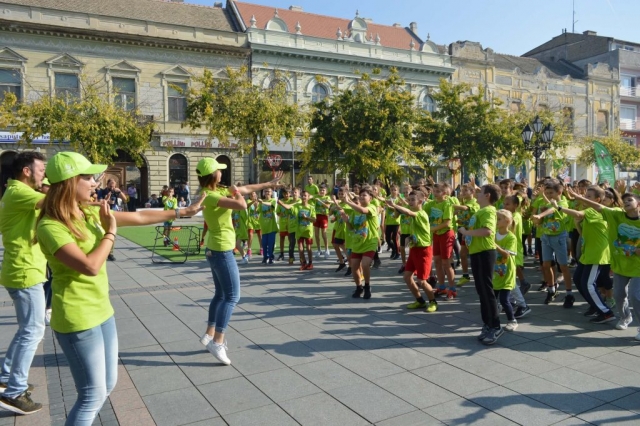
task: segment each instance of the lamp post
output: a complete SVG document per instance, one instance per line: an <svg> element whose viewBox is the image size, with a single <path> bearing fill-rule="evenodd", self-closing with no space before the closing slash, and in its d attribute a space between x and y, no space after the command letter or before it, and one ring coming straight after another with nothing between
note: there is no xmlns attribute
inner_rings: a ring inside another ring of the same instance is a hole
<svg viewBox="0 0 640 426"><path fill-rule="evenodd" d="M527 124L521 134L522 139L526 150L532 152L535 159L535 182L537 183L539 175L540 159L543 153L550 148L555 134L555 130L552 124L548 123L545 127L539 116L536 116L531 125Z"/></svg>

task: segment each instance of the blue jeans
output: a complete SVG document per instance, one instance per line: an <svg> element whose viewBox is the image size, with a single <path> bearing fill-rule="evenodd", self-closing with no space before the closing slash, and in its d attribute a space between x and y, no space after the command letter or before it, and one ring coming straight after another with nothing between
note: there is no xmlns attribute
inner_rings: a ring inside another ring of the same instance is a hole
<svg viewBox="0 0 640 426"><path fill-rule="evenodd" d="M235 307L240 299L240 277L238 267L232 250L222 252L206 249L206 256L212 272L215 290L215 294L211 301L209 310L208 323L209 326L215 326L215 332L224 333L227 327Z"/></svg>
<svg viewBox="0 0 640 426"><path fill-rule="evenodd" d="M567 232L565 231L557 235L549 235L543 234L541 238L542 246L542 258L544 262L550 262L554 260L554 253L557 263L560 265L568 265L567 244Z"/></svg>
<svg viewBox="0 0 640 426"><path fill-rule="evenodd" d="M78 394L78 398L68 415L65 425L70 426L90 426L98 414L104 403L117 382L118 354L118 344L116 324L113 316L101 324L85 331L69 333L54 333L69 363L70 368Z"/></svg>
<svg viewBox="0 0 640 426"><path fill-rule="evenodd" d="M22 289L6 288L13 301L18 325L18 329L7 350L0 374L0 382L7 383L7 388L4 393L5 397L14 398L25 392L28 387L28 373L38 345L44 336L45 328L44 318L45 314L45 297L42 282L28 288Z"/></svg>
<svg viewBox="0 0 640 426"><path fill-rule="evenodd" d="M274 249L276 238L277 232L272 232L267 234L263 233L262 236L263 256L263 260L274 260Z"/></svg>

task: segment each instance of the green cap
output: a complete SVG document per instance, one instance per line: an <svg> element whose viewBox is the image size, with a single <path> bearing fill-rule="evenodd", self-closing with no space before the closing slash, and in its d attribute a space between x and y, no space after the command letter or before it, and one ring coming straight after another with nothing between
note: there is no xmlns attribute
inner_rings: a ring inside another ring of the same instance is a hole
<svg viewBox="0 0 640 426"><path fill-rule="evenodd" d="M213 173L218 170L222 170L227 168L227 165L225 164L218 163L215 159L211 158L205 158L201 160L197 163L196 171L197 175L201 177L209 175Z"/></svg>
<svg viewBox="0 0 640 426"><path fill-rule="evenodd" d="M46 176L42 181L42 185L45 186L43 185L49 186L51 185L50 182Z"/></svg>
<svg viewBox="0 0 640 426"><path fill-rule="evenodd" d="M106 170L107 165L94 165L81 154L74 152L59 152L52 157L47 163L45 172L47 177L51 183L58 183L76 176L81 175L99 174Z"/></svg>

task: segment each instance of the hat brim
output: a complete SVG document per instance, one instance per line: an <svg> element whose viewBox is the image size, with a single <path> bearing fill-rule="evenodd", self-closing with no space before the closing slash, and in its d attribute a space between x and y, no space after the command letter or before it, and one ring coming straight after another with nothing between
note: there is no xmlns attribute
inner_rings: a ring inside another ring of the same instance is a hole
<svg viewBox="0 0 640 426"><path fill-rule="evenodd" d="M83 175L90 175L103 173L107 168L107 165L97 164L93 164L85 170L78 174Z"/></svg>

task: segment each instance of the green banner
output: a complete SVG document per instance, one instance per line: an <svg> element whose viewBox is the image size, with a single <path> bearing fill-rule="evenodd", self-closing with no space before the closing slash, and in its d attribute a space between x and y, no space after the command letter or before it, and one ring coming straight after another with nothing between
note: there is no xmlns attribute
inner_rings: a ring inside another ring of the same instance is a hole
<svg viewBox="0 0 640 426"><path fill-rule="evenodd" d="M606 181L608 181L610 185L614 186L616 179L615 174L615 170L611 156L608 150L602 143L598 141L594 141L594 150L596 162L598 169L598 183L603 183Z"/></svg>

